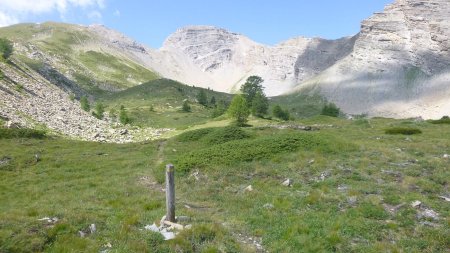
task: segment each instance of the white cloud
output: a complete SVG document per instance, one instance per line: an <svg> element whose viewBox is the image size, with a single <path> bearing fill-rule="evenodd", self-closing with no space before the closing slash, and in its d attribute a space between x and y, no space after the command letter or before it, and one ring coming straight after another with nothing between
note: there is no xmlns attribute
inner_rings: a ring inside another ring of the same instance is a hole
<svg viewBox="0 0 450 253"><path fill-rule="evenodd" d="M11 25L19 22L17 18L13 17L10 16L6 14L1 11L0 12L0 27Z"/></svg>
<svg viewBox="0 0 450 253"><path fill-rule="evenodd" d="M121 16L121 12L120 11L116 9L113 14L114 16L119 17Z"/></svg>
<svg viewBox="0 0 450 253"><path fill-rule="evenodd" d="M81 8L85 10L89 8L93 13L92 9L98 9L96 8L104 9L106 6L105 0L0 0L0 26L8 25L19 22L25 17L32 15L46 14L54 12L58 12L62 18L66 15L63 15L68 12L71 8ZM97 16L97 14L93 14Z"/></svg>
<svg viewBox="0 0 450 253"><path fill-rule="evenodd" d="M90 19L96 21L100 21L102 18L102 14L98 11L92 11L88 13L89 20Z"/></svg>

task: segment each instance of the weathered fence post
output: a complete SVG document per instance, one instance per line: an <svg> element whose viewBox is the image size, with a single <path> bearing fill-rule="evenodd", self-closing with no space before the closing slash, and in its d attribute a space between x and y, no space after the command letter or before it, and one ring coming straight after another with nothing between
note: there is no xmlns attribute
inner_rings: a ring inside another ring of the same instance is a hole
<svg viewBox="0 0 450 253"><path fill-rule="evenodd" d="M174 171L174 165L170 164L166 165L166 207L167 211L166 216L166 220L171 222L175 222L175 192Z"/></svg>

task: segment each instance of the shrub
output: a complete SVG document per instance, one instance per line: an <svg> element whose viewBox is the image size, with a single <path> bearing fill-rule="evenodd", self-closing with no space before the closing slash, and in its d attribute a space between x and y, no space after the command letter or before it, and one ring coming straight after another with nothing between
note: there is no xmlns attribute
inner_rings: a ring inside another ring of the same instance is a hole
<svg viewBox="0 0 450 253"><path fill-rule="evenodd" d="M229 127L222 128L218 128L211 132L207 135L205 136L204 141L209 144L220 144L235 140L239 140L249 138L250 136L247 132L238 127L234 126L227 126Z"/></svg>
<svg viewBox="0 0 450 253"><path fill-rule="evenodd" d="M121 123L125 125L131 123L131 120L128 115L126 111L124 106L122 105L121 105L119 113L119 120Z"/></svg>
<svg viewBox="0 0 450 253"><path fill-rule="evenodd" d="M289 111L287 110L282 109L279 105L277 105L273 108L272 112L275 117L285 121L289 120L290 116Z"/></svg>
<svg viewBox="0 0 450 253"><path fill-rule="evenodd" d="M0 128L0 139L4 139L25 138L30 138L41 139L45 137L46 137L46 132L42 130L28 129L24 128L20 129L16 129Z"/></svg>
<svg viewBox="0 0 450 253"><path fill-rule="evenodd" d="M87 112L91 111L90 110L90 104L86 96L82 96L80 100L80 105L83 110Z"/></svg>
<svg viewBox="0 0 450 253"><path fill-rule="evenodd" d="M97 102L95 107L95 111L92 113L94 117L98 118L99 119L103 119L104 117L105 107L102 103L98 102Z"/></svg>
<svg viewBox="0 0 450 253"><path fill-rule="evenodd" d="M385 132L387 134L395 135L396 134L411 135L423 133L422 132L421 130L416 128L402 127L394 127L392 128L386 129Z"/></svg>
<svg viewBox="0 0 450 253"><path fill-rule="evenodd" d="M4 79L4 75L2 71L1 70L0 68L0 80L3 80Z"/></svg>
<svg viewBox="0 0 450 253"><path fill-rule="evenodd" d="M437 120L429 120L428 122L432 123L433 124L450 124L450 117L448 116L443 116L441 119Z"/></svg>
<svg viewBox="0 0 450 253"><path fill-rule="evenodd" d="M7 39L3 38L0 38L0 54L1 58L6 59L8 59L11 55L13 52L13 45L11 41Z"/></svg>
<svg viewBox="0 0 450 253"><path fill-rule="evenodd" d="M184 101L183 105L182 106L182 111L185 112L191 112L191 107L188 102L189 101Z"/></svg>
<svg viewBox="0 0 450 253"><path fill-rule="evenodd" d="M236 163L270 158L278 154L292 152L302 148L308 150L314 149L326 152L332 152L336 150L342 151L347 147L341 142L320 136L306 133L290 133L251 139L230 141L219 145L213 145L207 148L195 150L189 153L181 154L175 161L176 166L183 172L187 172L191 169L197 167L206 167L212 164L229 165Z"/></svg>
<svg viewBox="0 0 450 253"><path fill-rule="evenodd" d="M208 104L208 99L206 93L202 88L197 95L197 99L198 103L204 106L207 106Z"/></svg>
<svg viewBox="0 0 450 253"><path fill-rule="evenodd" d="M186 132L179 135L176 139L181 142L188 142L197 141L199 140L213 131L214 131L214 128L202 128L204 129L200 129Z"/></svg>
<svg viewBox="0 0 450 253"><path fill-rule="evenodd" d="M236 122L238 126L240 126L244 125L247 121L249 114L250 116L250 111L247 103L245 98L241 95L236 95L233 99L227 111L229 116L233 118Z"/></svg>
<svg viewBox="0 0 450 253"><path fill-rule="evenodd" d="M340 109L333 103L329 103L323 106L321 114L324 115L334 117L338 117L340 114Z"/></svg>

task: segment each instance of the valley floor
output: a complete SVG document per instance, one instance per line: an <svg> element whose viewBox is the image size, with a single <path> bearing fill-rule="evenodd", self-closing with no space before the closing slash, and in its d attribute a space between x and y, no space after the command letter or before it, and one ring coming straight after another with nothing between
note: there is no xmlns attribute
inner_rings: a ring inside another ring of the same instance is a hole
<svg viewBox="0 0 450 253"><path fill-rule="evenodd" d="M164 141L151 141L129 144L83 142L51 137L42 139L22 138L0 138L0 252L265 252L448 252L450 245L450 186L450 124L437 125L410 120L370 119L347 120L325 117L316 117L273 127L261 122L251 123L254 127L240 128L215 126L182 133ZM177 215L190 216L192 229L183 231L174 240L164 241L160 235L143 229L147 225L157 223L165 213L164 166L168 163L174 163L176 171ZM411 127L420 129L423 133L409 136L385 134L385 129L393 127ZM303 131L293 127L299 124L313 126L314 131ZM95 232L90 234L89 225L96 224ZM282 185L287 179L293 180L291 186ZM79 231L86 234L81 238Z"/></svg>

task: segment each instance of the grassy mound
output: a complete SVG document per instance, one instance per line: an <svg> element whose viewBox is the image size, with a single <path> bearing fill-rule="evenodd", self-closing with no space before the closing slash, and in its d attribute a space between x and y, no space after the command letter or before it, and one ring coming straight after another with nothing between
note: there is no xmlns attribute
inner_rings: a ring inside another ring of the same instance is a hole
<svg viewBox="0 0 450 253"><path fill-rule="evenodd" d="M407 135L421 134L422 132L421 130L417 128L405 127L395 127L387 129L385 131L386 134L394 135L398 134Z"/></svg>
<svg viewBox="0 0 450 253"><path fill-rule="evenodd" d="M26 129L14 129L0 128L0 139L4 139L25 138L43 139L46 135L46 132L42 130Z"/></svg>
<svg viewBox="0 0 450 253"><path fill-rule="evenodd" d="M283 133L271 136L267 136L254 139L236 140L196 150L181 156L176 160L175 164L181 171L186 172L193 168L206 167L210 165L231 165L236 163L271 158L279 154L293 152L300 149L311 150L315 150L323 152L331 152L336 151L335 144L344 148L345 144L339 141L332 141L324 137L317 134L297 133ZM223 134L222 138L217 139L217 141L226 139ZM222 133L226 133L229 129L224 129ZM213 134L209 136L220 136Z"/></svg>
<svg viewBox="0 0 450 253"><path fill-rule="evenodd" d="M184 142L201 141L206 144L220 144L225 143L230 141L246 139L251 136L244 130L236 126L229 126L224 128L207 128L186 132L178 136L177 141Z"/></svg>

